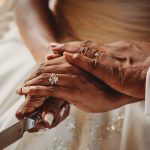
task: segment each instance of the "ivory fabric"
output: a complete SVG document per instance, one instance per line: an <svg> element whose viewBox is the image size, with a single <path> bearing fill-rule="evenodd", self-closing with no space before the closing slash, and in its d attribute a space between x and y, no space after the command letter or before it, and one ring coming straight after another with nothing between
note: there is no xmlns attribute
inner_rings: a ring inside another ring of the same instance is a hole
<svg viewBox="0 0 150 150"><path fill-rule="evenodd" d="M145 113L146 115L150 115L150 67L147 72L146 79L146 86L145 91L146 89L145 94Z"/></svg>
<svg viewBox="0 0 150 150"><path fill-rule="evenodd" d="M31 133L33 134L26 133L23 138L6 149L7 150L34 150L32 149L41 150L149 150L150 144L150 119L144 115L144 101L125 106L119 109L104 113L90 114L92 113L86 113L72 106L71 107L71 113L67 119L55 128L51 130L41 131L38 133ZM149 17L149 5L144 3L140 5L136 0L133 0L131 4L124 1L123 3L112 3L112 0L106 3L102 3L98 0L74 0L61 0L53 10L57 16L57 20L60 24L62 31L62 36L60 37L60 41L83 39L90 39L101 43L132 39L147 40L149 39L149 28L146 26L150 19L146 19ZM0 98L0 132L4 129L17 121L15 117L15 113L20 104L23 102L24 98L16 95L15 90L22 82L27 74L29 74L35 65L35 62L26 47L21 40L15 22L5 18L3 21L10 28L7 32L2 29L2 35L0 42ZM54 0L50 4L50 8L56 4ZM10 13L13 16L12 10ZM7 13L5 13L6 17Z"/></svg>
<svg viewBox="0 0 150 150"><path fill-rule="evenodd" d="M66 40L72 40L80 39L82 40L87 39L95 41L99 43L106 43L113 42L121 40L141 40L150 41L150 15L149 11L150 7L150 2L146 0L63 0L56 2L57 4L54 10L57 17L57 20L62 30L62 36L66 38ZM51 9L54 5L54 2L53 5L49 5Z"/></svg>

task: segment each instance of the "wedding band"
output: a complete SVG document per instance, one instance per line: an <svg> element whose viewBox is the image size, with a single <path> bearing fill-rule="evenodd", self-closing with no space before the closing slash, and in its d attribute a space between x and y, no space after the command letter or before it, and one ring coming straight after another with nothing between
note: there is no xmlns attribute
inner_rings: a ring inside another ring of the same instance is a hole
<svg viewBox="0 0 150 150"><path fill-rule="evenodd" d="M57 75L55 73L51 73L49 79L49 83L50 81L51 86L55 85L58 81L59 80Z"/></svg>
<svg viewBox="0 0 150 150"><path fill-rule="evenodd" d="M86 54L89 50L89 48L87 47L82 47L80 50L80 54L85 55L86 55Z"/></svg>
<svg viewBox="0 0 150 150"><path fill-rule="evenodd" d="M86 55L86 54L90 49L88 46L88 44L93 43L91 41L87 40L85 41L83 41L82 45L81 43L80 54L85 55Z"/></svg>
<svg viewBox="0 0 150 150"><path fill-rule="evenodd" d="M92 41L88 40L86 40L82 42L81 47L88 47L90 43L91 45Z"/></svg>
<svg viewBox="0 0 150 150"><path fill-rule="evenodd" d="M102 52L96 51L94 55L94 57L92 61L92 68L95 69L100 58L104 52Z"/></svg>

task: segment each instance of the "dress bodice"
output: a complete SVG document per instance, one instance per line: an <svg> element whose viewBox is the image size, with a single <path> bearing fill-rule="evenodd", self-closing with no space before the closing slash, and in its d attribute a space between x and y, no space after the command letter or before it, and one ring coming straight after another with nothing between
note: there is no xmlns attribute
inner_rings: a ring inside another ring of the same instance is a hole
<svg viewBox="0 0 150 150"><path fill-rule="evenodd" d="M96 41L101 43L108 42L112 42L120 40L143 40L150 41L150 2L147 0L104 0L66 0L62 0L57 3L56 7L55 12L59 25L62 30L64 37L68 37L72 40L80 39L81 40L88 39Z"/></svg>

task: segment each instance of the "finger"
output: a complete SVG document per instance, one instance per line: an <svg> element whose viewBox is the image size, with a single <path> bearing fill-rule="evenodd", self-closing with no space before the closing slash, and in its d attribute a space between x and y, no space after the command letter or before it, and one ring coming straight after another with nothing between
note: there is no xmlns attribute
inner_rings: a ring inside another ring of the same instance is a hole
<svg viewBox="0 0 150 150"><path fill-rule="evenodd" d="M42 117L45 123L47 128L50 128L53 124L54 120L54 116L53 113L49 112L46 112L44 115L44 117Z"/></svg>
<svg viewBox="0 0 150 150"><path fill-rule="evenodd" d="M51 42L50 45L50 47L54 48L55 47L61 44L56 42Z"/></svg>
<svg viewBox="0 0 150 150"><path fill-rule="evenodd" d="M52 53L53 54L47 54L45 58L45 59L49 60L62 56L60 54L56 54Z"/></svg>
<svg viewBox="0 0 150 150"><path fill-rule="evenodd" d="M61 113L60 112L62 108L62 107L66 106L67 101L66 103L65 101L61 99L51 98L52 99L48 100L44 103L42 117L47 126L47 128L51 128L55 126L57 121L57 124L61 122L61 115L59 116L57 115ZM67 115L66 113L65 115Z"/></svg>
<svg viewBox="0 0 150 150"><path fill-rule="evenodd" d="M68 63L69 62L67 62L57 65L46 66L44 71L42 72L45 73L43 72L48 73L52 73L63 74L67 74L80 75L82 71L77 67Z"/></svg>
<svg viewBox="0 0 150 150"><path fill-rule="evenodd" d="M41 62L38 66L33 69L35 70L33 70L31 75L30 75L26 78L25 82L32 79L33 78L37 76L38 76L46 71L45 67L48 66L55 65L59 65L66 62L66 60L62 57L59 57L52 59L49 61L48 60L46 61Z"/></svg>
<svg viewBox="0 0 150 150"><path fill-rule="evenodd" d="M24 83L24 85L16 90L16 93L20 95L25 95L22 92L22 87L26 86L35 85L50 85L49 82L50 73L53 73L54 72L60 76L60 78L58 84L60 85L64 85L66 81L67 83L65 84L70 86L70 82L71 84L73 83L71 77L74 79L75 79L77 75L78 75L78 76L82 74L82 70L81 70L77 67L66 63L66 64L51 66L47 66L43 72L44 73L40 72L42 73L37 76L35 74L35 77L31 79ZM68 83L67 80L67 76L68 78ZM64 79L61 78L65 77L64 78ZM62 75L59 75L60 74Z"/></svg>
<svg viewBox="0 0 150 150"><path fill-rule="evenodd" d="M69 87L73 87L73 85L77 84L80 79L77 75L61 74L56 74L56 75L58 78L58 82L56 82L56 85ZM38 85L47 86L51 86L50 77L51 79L51 74L49 73L45 73L41 75L27 82L26 82L24 86L33 86Z"/></svg>
<svg viewBox="0 0 150 150"><path fill-rule="evenodd" d="M54 123L56 119L58 124L59 123L65 119L69 114L70 110L70 106L68 102L61 101L63 102L61 104L59 100L57 100L60 106L60 104L62 105L58 108L55 108L55 110L58 110L54 113L52 113L51 110L52 106L50 104L50 108L47 110L44 109L42 115L43 120L46 122L48 128L50 128L54 126Z"/></svg>
<svg viewBox="0 0 150 150"><path fill-rule="evenodd" d="M51 61L47 60L46 62L41 63L38 67L34 69L33 73L25 80L25 82L32 79L33 78L37 77L38 76L43 73L47 72L52 73L50 72L56 72L54 70L56 69L57 71L57 65L63 64L67 64L66 59L65 61L64 56L60 57L59 57L49 60ZM48 67L50 68L47 68ZM60 68L59 69L60 71ZM52 68L52 71L51 70Z"/></svg>
<svg viewBox="0 0 150 150"><path fill-rule="evenodd" d="M40 64L39 65L39 66L34 69L31 75L28 76L24 82L24 83L42 74L43 73L47 72L51 73L50 69L51 71L51 69L55 69L55 65L59 65L64 63L64 60L66 63L66 60L64 59L61 58L63 57L57 57L57 58L50 60L52 61L49 61L45 62L47 63L43 62ZM19 87L16 91L17 94L20 94L21 92ZM50 66L53 65L53 67L47 68L46 67Z"/></svg>
<svg viewBox="0 0 150 150"><path fill-rule="evenodd" d="M66 59L65 61L64 56L59 56L61 57L57 57L55 58L50 60L50 62L48 59L45 65L46 66L57 65L61 64L66 63ZM55 54L58 55L60 54Z"/></svg>
<svg viewBox="0 0 150 150"><path fill-rule="evenodd" d="M42 97L42 96L44 97L51 96L59 98L67 99L67 100L72 98L71 94L72 96L74 92L74 89L69 88L65 87L53 86L54 87L50 86L30 86L28 87L23 87L22 89L22 93L26 94L27 95L32 96L37 95Z"/></svg>
<svg viewBox="0 0 150 150"><path fill-rule="evenodd" d="M46 97L35 97L27 96L24 102L19 108L16 113L16 117L19 119L23 119L23 118L28 116L29 115L35 110L41 106L42 106L46 99Z"/></svg>
<svg viewBox="0 0 150 150"><path fill-rule="evenodd" d="M61 45L59 45L52 49L54 53L63 54L63 52L67 51L65 52L75 53L79 53L80 51L81 46L82 42L80 41L73 41L75 42L71 42L65 43Z"/></svg>
<svg viewBox="0 0 150 150"><path fill-rule="evenodd" d="M64 102L61 108L59 113L60 115L60 121L62 121L66 119L69 115L70 111L70 104L68 102Z"/></svg>
<svg viewBox="0 0 150 150"><path fill-rule="evenodd" d="M93 64L93 60L87 57L80 54L74 54L66 53L65 51L64 56L65 54L65 59L70 63L77 66L93 75L104 81L107 80L108 80L109 75L108 68L107 69L106 64L102 63L104 62L102 61L97 62L97 69L93 69L92 64Z"/></svg>

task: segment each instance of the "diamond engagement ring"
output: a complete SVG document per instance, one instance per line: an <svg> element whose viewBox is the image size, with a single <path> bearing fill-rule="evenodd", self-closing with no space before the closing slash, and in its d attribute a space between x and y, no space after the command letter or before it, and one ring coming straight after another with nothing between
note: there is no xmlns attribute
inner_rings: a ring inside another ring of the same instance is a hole
<svg viewBox="0 0 150 150"><path fill-rule="evenodd" d="M90 50L89 46L92 42L88 40L84 41L83 41L81 45L80 51L80 55L81 54L86 56L86 53Z"/></svg>
<svg viewBox="0 0 150 150"><path fill-rule="evenodd" d="M55 73L51 73L50 76L49 81L52 87L54 85L58 82L58 77Z"/></svg>

